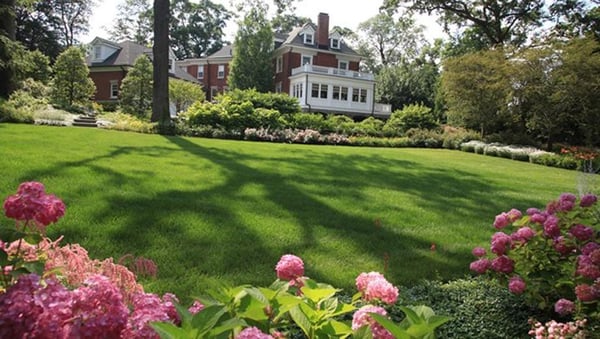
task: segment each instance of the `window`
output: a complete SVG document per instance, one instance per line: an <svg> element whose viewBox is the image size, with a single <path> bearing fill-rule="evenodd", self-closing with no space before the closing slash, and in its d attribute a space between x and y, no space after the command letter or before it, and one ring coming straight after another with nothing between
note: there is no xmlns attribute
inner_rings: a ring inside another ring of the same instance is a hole
<svg viewBox="0 0 600 339"><path fill-rule="evenodd" d="M304 44L313 45L314 37L315 36L311 33L305 33L304 36Z"/></svg>
<svg viewBox="0 0 600 339"><path fill-rule="evenodd" d="M211 100L215 100L214 99L218 94L218 87L211 87Z"/></svg>
<svg viewBox="0 0 600 339"><path fill-rule="evenodd" d="M110 98L112 99L114 99L118 98L119 92L119 87L118 80L111 80L110 83Z"/></svg>
<svg viewBox="0 0 600 339"><path fill-rule="evenodd" d="M355 102L366 103L367 90L365 89L358 88L354 88L353 91L352 101Z"/></svg>
<svg viewBox="0 0 600 339"><path fill-rule="evenodd" d="M310 65L312 64L312 56L308 55L302 55L302 59L301 62L302 66L307 65L307 64Z"/></svg>
<svg viewBox="0 0 600 339"><path fill-rule="evenodd" d="M332 38L331 41L331 48L336 49L340 49L340 40L335 38Z"/></svg>
<svg viewBox="0 0 600 339"><path fill-rule="evenodd" d="M173 73L174 71L174 61L173 59L169 59L169 64L168 62L169 68L169 72Z"/></svg>
<svg viewBox="0 0 600 339"><path fill-rule="evenodd" d="M298 98L302 98L303 96L303 92L304 84L302 83L297 83L293 85L292 90L292 96Z"/></svg>
<svg viewBox="0 0 600 339"><path fill-rule="evenodd" d="M223 79L225 75L225 65L218 65L218 69L217 76L218 79Z"/></svg>
<svg viewBox="0 0 600 339"><path fill-rule="evenodd" d="M282 84L281 82L277 82L275 86L275 92L277 93L281 93L282 91Z"/></svg>
<svg viewBox="0 0 600 339"><path fill-rule="evenodd" d="M332 97L334 100L338 100L347 101L348 99L348 87L338 86L333 86L333 92Z"/></svg>
<svg viewBox="0 0 600 339"><path fill-rule="evenodd" d="M282 72L283 64L282 56L278 56L276 60L276 73L280 73Z"/></svg>
<svg viewBox="0 0 600 339"><path fill-rule="evenodd" d="M338 68L344 70L348 70L348 62L346 61L339 61L338 64Z"/></svg>
<svg viewBox="0 0 600 339"><path fill-rule="evenodd" d="M102 50L101 46L94 46L94 59L96 60L100 60L102 55Z"/></svg>
<svg viewBox="0 0 600 339"><path fill-rule="evenodd" d="M316 98L327 99L328 89L328 85L324 84L317 84L313 83L312 86L311 97Z"/></svg>
<svg viewBox="0 0 600 339"><path fill-rule="evenodd" d="M199 66L197 75L197 79L202 80L200 79L204 79L204 68L201 64L201 66Z"/></svg>

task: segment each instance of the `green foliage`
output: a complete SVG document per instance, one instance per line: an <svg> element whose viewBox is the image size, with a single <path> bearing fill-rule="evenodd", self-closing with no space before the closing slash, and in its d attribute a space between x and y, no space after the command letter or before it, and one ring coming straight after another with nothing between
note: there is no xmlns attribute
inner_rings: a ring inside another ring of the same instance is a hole
<svg viewBox="0 0 600 339"><path fill-rule="evenodd" d="M365 136L353 136L349 138L351 145L356 146L384 147L411 147L411 140L407 137L386 138Z"/></svg>
<svg viewBox="0 0 600 339"><path fill-rule="evenodd" d="M295 129L310 129L319 131L324 127L326 123L323 115L316 113L298 113L285 117L289 127Z"/></svg>
<svg viewBox="0 0 600 339"><path fill-rule="evenodd" d="M438 127L439 125L431 109L421 104L412 104L407 106L404 106L402 110L394 111L390 117L386 122L384 128L385 135L403 135L410 129L416 128L421 129L433 129Z"/></svg>
<svg viewBox="0 0 600 339"><path fill-rule="evenodd" d="M424 281L411 287L403 288L400 296L402 304L425 304L429 306L438 314L447 314L452 316L451 320L439 328L435 333L441 338L487 338L527 338L527 333L529 329L528 320L534 313L525 303L523 299L510 293L507 289L485 279L478 278L454 280L446 283L438 281ZM397 310L392 313L399 313Z"/></svg>
<svg viewBox="0 0 600 339"><path fill-rule="evenodd" d="M405 318L401 323L397 325L392 321L378 314L371 313L371 315L374 319L391 333L396 339L412 339L414 338L435 339L435 330L452 319L450 317L434 315L436 314L430 307L424 306L409 307L401 306L398 308L405 314Z"/></svg>
<svg viewBox="0 0 600 339"><path fill-rule="evenodd" d="M420 129L411 129L406 132L406 136L408 137L410 141L411 147L439 148L441 148L443 144L443 139L442 134L438 131L434 130Z"/></svg>
<svg viewBox="0 0 600 339"><path fill-rule="evenodd" d="M577 160L571 157L555 154L542 154L540 155L530 155L529 160L531 163L560 168L569 169L577 169L579 164Z"/></svg>
<svg viewBox="0 0 600 339"><path fill-rule="evenodd" d="M373 117L369 117L356 124L355 122L352 132L353 136L354 135L382 136L382 130L385 123L381 120Z"/></svg>
<svg viewBox="0 0 600 339"><path fill-rule="evenodd" d="M450 126L444 126L442 137L443 140L442 147L448 149L460 149L462 144L469 141L475 140L479 140L479 133L469 130L461 128L457 128ZM474 153L474 148L470 151Z"/></svg>
<svg viewBox="0 0 600 339"><path fill-rule="evenodd" d="M4 99L0 98L0 122L30 123L34 123L34 120L32 112L25 110L21 108L17 108L14 104Z"/></svg>
<svg viewBox="0 0 600 339"><path fill-rule="evenodd" d="M345 115L328 115L325 124L323 131L326 132L332 132L347 135L351 135L355 127L355 123L353 119Z"/></svg>
<svg viewBox="0 0 600 339"><path fill-rule="evenodd" d="M247 101L251 102L255 108L262 108L276 110L283 114L291 114L300 112L301 110L297 99L286 94L269 92L265 93L258 92L256 89L252 88L247 90L233 89L222 95L217 98L217 102L226 101L230 101L236 103L241 103Z"/></svg>
<svg viewBox="0 0 600 339"><path fill-rule="evenodd" d="M105 113L100 118L109 122L109 124L103 125L101 127L108 129L123 131L129 131L141 133L156 133L156 123L149 123L147 120L136 117L129 114L117 113Z"/></svg>
<svg viewBox="0 0 600 339"><path fill-rule="evenodd" d="M170 78L169 81L169 98L171 103L175 105L176 111L178 113L187 110L194 102L199 101L205 101L205 94L200 85L198 84L183 80Z"/></svg>
<svg viewBox="0 0 600 339"><path fill-rule="evenodd" d="M86 106L90 104L90 99L96 90L93 82L89 76L89 72L81 49L77 47L70 47L59 55L54 66L54 80L52 84L51 98L52 102L60 107L66 108L70 108L76 105Z"/></svg>
<svg viewBox="0 0 600 339"><path fill-rule="evenodd" d="M153 87L153 68L152 63L146 55L140 55L135 61L132 69L128 72L126 77L122 80L120 95L120 104L123 112L133 115L140 118L148 118L152 111Z"/></svg>
<svg viewBox="0 0 600 339"><path fill-rule="evenodd" d="M266 8L260 5L255 5L249 9L240 25L234 41L233 58L228 79L228 84L231 89L249 89L254 88L260 92L269 92L273 87L272 73L273 74L272 54L274 46L272 29L266 17Z"/></svg>

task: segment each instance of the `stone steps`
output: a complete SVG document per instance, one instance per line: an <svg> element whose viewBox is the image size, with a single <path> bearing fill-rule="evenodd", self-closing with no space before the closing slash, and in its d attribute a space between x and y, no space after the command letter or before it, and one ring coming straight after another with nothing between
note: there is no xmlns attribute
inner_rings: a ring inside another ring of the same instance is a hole
<svg viewBox="0 0 600 339"><path fill-rule="evenodd" d="M98 127L96 118L92 116L78 116L80 117L74 119L72 125L72 126L85 127Z"/></svg>

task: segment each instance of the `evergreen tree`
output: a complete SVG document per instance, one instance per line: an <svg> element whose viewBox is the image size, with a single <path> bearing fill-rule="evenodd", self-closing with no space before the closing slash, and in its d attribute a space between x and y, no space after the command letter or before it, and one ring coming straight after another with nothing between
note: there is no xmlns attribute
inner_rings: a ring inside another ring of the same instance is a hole
<svg viewBox="0 0 600 339"><path fill-rule="evenodd" d="M120 99L121 107L123 112L143 118L148 118L151 112L152 107L153 69L150 59L145 55L141 55L135 60L133 68L128 73L121 84Z"/></svg>
<svg viewBox="0 0 600 339"><path fill-rule="evenodd" d="M51 98L54 103L62 107L69 108L75 105L81 105L85 106L89 104L91 96L95 93L96 88L93 82L89 76L89 70L86 65L83 53L80 48L72 46L59 55L54 66L55 75L53 84Z"/></svg>
<svg viewBox="0 0 600 339"><path fill-rule="evenodd" d="M11 43L13 43L15 39L15 0L2 0L0 3L0 80L0 98L8 98L10 94L14 89L14 71L11 67Z"/></svg>
<svg viewBox="0 0 600 339"><path fill-rule="evenodd" d="M254 88L261 92L268 92L273 88L272 73L273 75L272 55L274 47L274 41L272 29L270 24L266 17L266 9L264 6L256 5L250 8L242 21L239 25L239 29L235 38L233 56L230 73L228 79L228 84L231 89L247 89Z"/></svg>

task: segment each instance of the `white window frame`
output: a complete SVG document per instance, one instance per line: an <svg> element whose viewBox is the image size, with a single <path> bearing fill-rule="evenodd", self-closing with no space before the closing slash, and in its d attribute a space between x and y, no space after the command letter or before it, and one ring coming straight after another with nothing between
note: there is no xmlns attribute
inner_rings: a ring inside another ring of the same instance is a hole
<svg viewBox="0 0 600 339"><path fill-rule="evenodd" d="M282 82L277 82L275 85L275 93L282 93Z"/></svg>
<svg viewBox="0 0 600 339"><path fill-rule="evenodd" d="M331 42L330 47L334 49L340 49L340 39L335 38L331 38L330 40Z"/></svg>
<svg viewBox="0 0 600 339"><path fill-rule="evenodd" d="M95 45L94 48L94 60L101 60L102 56L102 47L99 45Z"/></svg>
<svg viewBox="0 0 600 339"><path fill-rule="evenodd" d="M292 86L292 96L298 98L302 98L303 96L304 83L297 83Z"/></svg>
<svg viewBox="0 0 600 339"><path fill-rule="evenodd" d="M338 69L344 70L348 70L349 68L349 62L345 60L338 60ZM345 64L345 67L342 67L343 64Z"/></svg>
<svg viewBox="0 0 600 339"><path fill-rule="evenodd" d="M283 60L282 56L280 56L276 58L276 73L281 73L283 70Z"/></svg>
<svg viewBox="0 0 600 339"><path fill-rule="evenodd" d="M311 55L307 55L303 54L301 57L301 66L307 65L305 64L312 65L313 63L313 56ZM305 59L308 59L309 61L308 63L304 63Z"/></svg>
<svg viewBox="0 0 600 339"><path fill-rule="evenodd" d="M199 66L198 68L197 75L197 79L201 80L204 79L204 68L203 66Z"/></svg>
<svg viewBox="0 0 600 339"><path fill-rule="evenodd" d="M367 102L368 90L363 88L353 88L352 95L352 102L361 103L365 103Z"/></svg>
<svg viewBox="0 0 600 339"><path fill-rule="evenodd" d="M311 88L311 96L312 98L321 99L327 99L328 97L329 84L316 83L312 83ZM316 93L317 95L315 97L315 87L316 89ZM325 93L325 95L323 98L323 93Z"/></svg>
<svg viewBox="0 0 600 339"><path fill-rule="evenodd" d="M110 99L118 99L119 91L119 84L118 80L110 80L109 95Z"/></svg>
<svg viewBox="0 0 600 339"><path fill-rule="evenodd" d="M224 64L220 64L218 65L217 78L220 79L224 79L225 75L225 66Z"/></svg>
<svg viewBox="0 0 600 339"><path fill-rule="evenodd" d="M332 88L332 98L333 100L346 101L348 100L348 92L349 88L345 86L335 85Z"/></svg>
<svg viewBox="0 0 600 339"><path fill-rule="evenodd" d="M304 34L304 44L310 45L314 45L314 34L312 33L307 32L305 33Z"/></svg>

